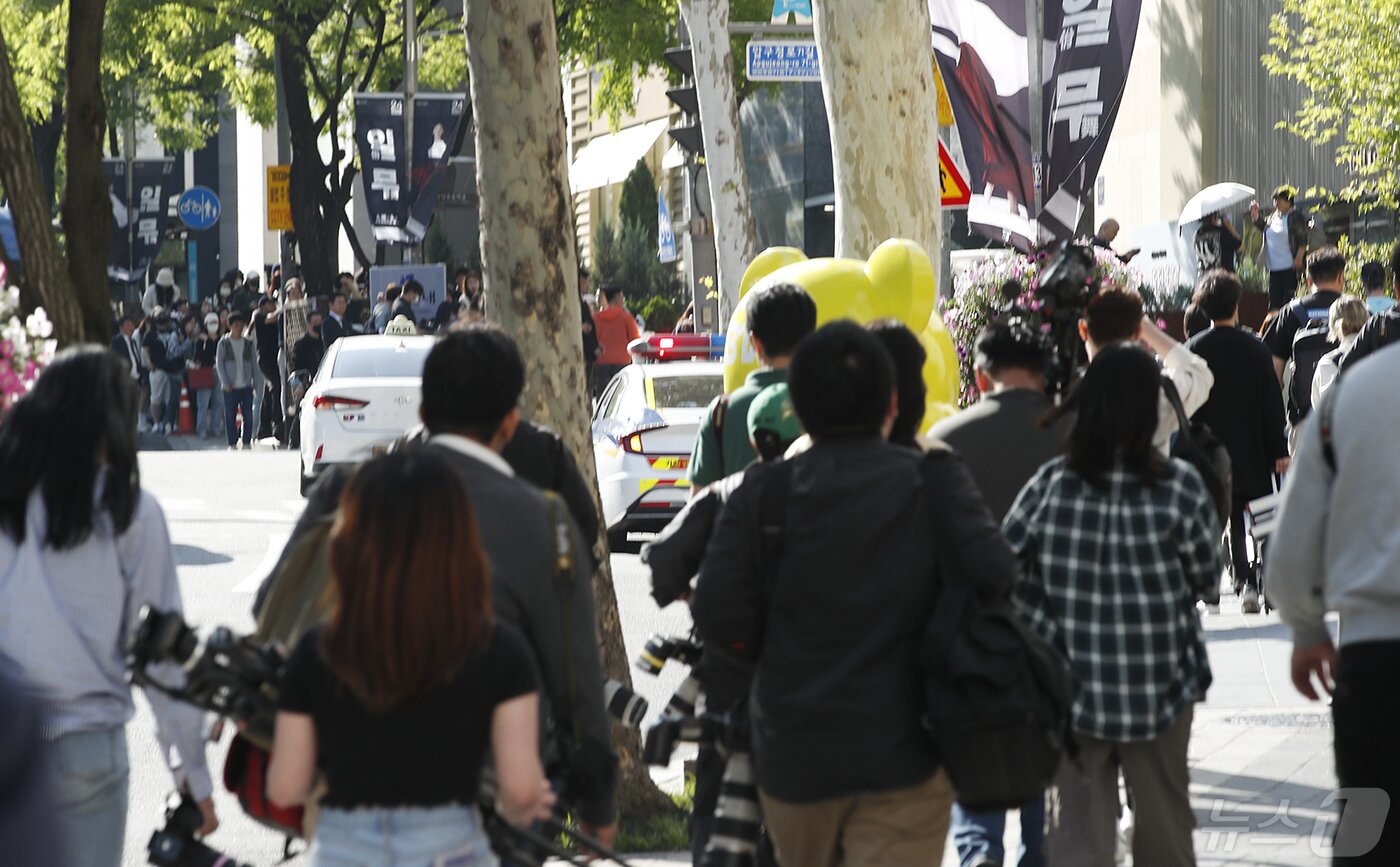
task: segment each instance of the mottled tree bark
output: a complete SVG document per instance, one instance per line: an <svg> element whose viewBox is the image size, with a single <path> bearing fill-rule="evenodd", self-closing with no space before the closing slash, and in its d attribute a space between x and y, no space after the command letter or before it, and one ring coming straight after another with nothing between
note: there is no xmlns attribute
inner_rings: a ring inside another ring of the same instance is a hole
<svg viewBox="0 0 1400 867"><path fill-rule="evenodd" d="M830 126L834 166L837 256L864 259L882 242L895 236L920 242L932 260L937 261L940 236L940 187L938 167L936 93L930 17L926 0L814 0L814 26L820 53L823 90Z"/></svg>
<svg viewBox="0 0 1400 867"><path fill-rule="evenodd" d="M758 252L755 226L750 199L750 190L741 138L729 32L729 0L681 0L681 7L691 39L697 98L699 104L707 176L712 206L719 286L726 315L734 309L745 269Z"/></svg>
<svg viewBox="0 0 1400 867"><path fill-rule="evenodd" d="M62 207L69 273L81 312L83 339L104 344L111 338L111 318L107 269L112 214L103 163L103 147L106 130L106 108L101 86L102 33L107 0L69 0L66 73L67 93L66 181Z"/></svg>
<svg viewBox="0 0 1400 867"><path fill-rule="evenodd" d="M7 45L0 30L0 180L9 199L27 284L36 290L61 342L68 343L81 339L83 331L82 315L70 277L51 227L51 200L45 193L28 127L22 113ZM105 246L101 262L106 262Z"/></svg>
<svg viewBox="0 0 1400 867"><path fill-rule="evenodd" d="M525 417L555 429L573 453L596 498L597 480L591 441L589 391L583 360L574 227L567 172L563 96L552 0L465 0L467 47L472 99L475 115L483 277L488 299L488 318L500 324L519 343L526 367L526 382L521 404ZM631 680L603 531L595 542L601 565L593 579L606 670L611 677L630 684ZM615 727L622 764L618 806L623 816L635 816L675 808L657 791L640 759L640 741L635 731Z"/></svg>

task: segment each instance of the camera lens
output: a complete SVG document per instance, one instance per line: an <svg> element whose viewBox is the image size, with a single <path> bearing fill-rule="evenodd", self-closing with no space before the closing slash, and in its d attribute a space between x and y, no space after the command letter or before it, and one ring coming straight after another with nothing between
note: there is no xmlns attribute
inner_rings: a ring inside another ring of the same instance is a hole
<svg viewBox="0 0 1400 867"><path fill-rule="evenodd" d="M646 700L622 683L613 679L607 679L604 684L604 692L605 704L609 713L618 721L630 727L638 727L647 712L649 706Z"/></svg>
<svg viewBox="0 0 1400 867"><path fill-rule="evenodd" d="M635 663L640 670L652 675L659 675L672 651L672 644L669 640L658 635L653 635L645 644Z"/></svg>

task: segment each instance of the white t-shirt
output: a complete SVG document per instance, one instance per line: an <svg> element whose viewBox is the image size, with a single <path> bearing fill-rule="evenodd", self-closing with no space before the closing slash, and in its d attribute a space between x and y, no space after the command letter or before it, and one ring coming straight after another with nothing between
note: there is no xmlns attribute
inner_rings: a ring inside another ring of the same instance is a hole
<svg viewBox="0 0 1400 867"><path fill-rule="evenodd" d="M1288 233L1288 225L1289 215L1280 214L1276 211L1267 219L1265 235L1265 243L1267 254L1267 266L1270 271L1293 270L1294 258L1290 245Z"/></svg>

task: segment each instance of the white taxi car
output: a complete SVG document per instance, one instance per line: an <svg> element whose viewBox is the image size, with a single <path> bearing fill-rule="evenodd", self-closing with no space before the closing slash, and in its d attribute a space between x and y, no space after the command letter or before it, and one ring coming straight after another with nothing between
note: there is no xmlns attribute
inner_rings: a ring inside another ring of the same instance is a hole
<svg viewBox="0 0 1400 867"><path fill-rule="evenodd" d="M423 367L436 338L432 336L365 335L342 338L331 346L299 406L301 442L301 489L304 495L316 477L330 465L359 462L371 457L376 446L386 446L418 423Z"/></svg>
<svg viewBox="0 0 1400 867"><path fill-rule="evenodd" d="M665 363L634 364L621 370L602 393L593 416L592 431L604 519L612 551L634 552L672 519L690 495L686 472L700 423L711 400L723 391L722 363L707 361L681 361Z"/></svg>

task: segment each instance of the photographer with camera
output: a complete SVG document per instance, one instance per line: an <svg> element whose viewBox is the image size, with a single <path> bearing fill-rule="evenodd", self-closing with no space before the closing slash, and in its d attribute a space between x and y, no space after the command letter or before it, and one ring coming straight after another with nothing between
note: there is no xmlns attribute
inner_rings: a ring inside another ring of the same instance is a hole
<svg viewBox="0 0 1400 867"><path fill-rule="evenodd" d="M1142 297L1137 291L1124 286L1106 285L1089 299L1078 325L1079 333L1091 362L1103 348L1122 343L1140 343L1159 357L1164 378L1174 386L1188 418L1206 403L1214 382L1214 376L1207 362L1160 329L1144 312ZM1163 393L1159 397L1158 423L1152 443L1163 456L1170 452L1172 437L1178 430L1177 416L1169 398Z"/></svg>
<svg viewBox="0 0 1400 867"><path fill-rule="evenodd" d="M500 815L521 826L548 815L554 800L540 762L537 742L539 698L528 644L512 627L496 621L491 611L491 579L470 501L444 458L428 448L378 457L362 466L346 488L331 541L332 609L326 623L307 632L290 655L283 680L267 793L274 803L287 807L305 801L321 769L327 785L310 857L314 867L362 864L365 850L394 853L394 863L422 864L451 855L465 865L495 864L476 804L488 746L493 757Z"/></svg>
<svg viewBox="0 0 1400 867"><path fill-rule="evenodd" d="M843 863L936 864L942 860L954 790L922 722L919 650L942 588L941 552L955 549L976 583L965 590L985 601L1005 599L1017 574L1015 561L960 459L946 448L927 455L886 442L898 414L893 361L877 338L853 322L839 321L820 328L797 347L789 372L791 401L813 443L806 452L781 462L753 467L722 509L701 570L691 609L707 655L722 655L757 667L750 695L751 734L764 819L780 863L794 865ZM930 541L931 524L948 542Z"/></svg>
<svg viewBox="0 0 1400 867"><path fill-rule="evenodd" d="M701 490L661 532L641 549L641 561L651 569L653 599L663 608L675 601L691 599L693 582L700 568L719 512L734 490L743 482L747 470L741 470ZM747 420L750 442L762 463L778 461L803 432L792 406L786 382L765 387L749 405ZM700 864L712 834L726 762L714 740L700 742L695 771L695 790L691 822L691 848L694 864ZM696 672L704 687L707 713L718 716L728 712L743 700L753 667L747 664L734 665L734 658L716 654L712 657L700 657Z"/></svg>
<svg viewBox="0 0 1400 867"><path fill-rule="evenodd" d="M137 456L135 387L123 362L106 349L81 345L61 352L44 371L33 388L10 409L0 429L0 572L9 577L0 586L0 652L15 660L50 703L42 732L57 776L58 811L68 867L116 867L121 864L127 815L128 763L125 727L135 710L123 660L144 605L179 611L181 602L173 549L163 513L155 500L141 489ZM205 759L201 712L148 689L146 693L157 723L157 737L176 782L199 802L204 836L218 828ZM157 669L172 684L181 682L181 668L172 664Z"/></svg>

